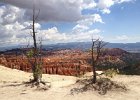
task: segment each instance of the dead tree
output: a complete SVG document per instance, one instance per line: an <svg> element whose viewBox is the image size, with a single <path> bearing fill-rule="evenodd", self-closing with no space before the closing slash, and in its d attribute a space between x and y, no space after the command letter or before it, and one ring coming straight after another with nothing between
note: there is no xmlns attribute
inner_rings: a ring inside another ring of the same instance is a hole
<svg viewBox="0 0 140 100"><path fill-rule="evenodd" d="M101 49L107 44L105 43L104 42L99 40L100 39L95 40L95 42L92 38L92 49L91 47L92 51L91 49L92 61L92 68L93 74L93 78L92 82L95 83L96 83L96 67L99 60L99 58L101 54ZM94 54L95 51L96 54Z"/></svg>
<svg viewBox="0 0 140 100"><path fill-rule="evenodd" d="M39 85L41 83L46 84L41 80L42 78L42 60L41 53L42 45L41 47L42 42L41 39L39 45L41 46L38 46L36 33L37 33L35 28L35 24L40 11L39 9L37 16L36 13L35 5L33 5L33 10L32 21L32 25L31 30L32 30L31 34L33 41L33 48L27 52L27 56L28 60L32 67L33 76L33 80L31 80L31 83L35 83L35 85Z"/></svg>
<svg viewBox="0 0 140 100"><path fill-rule="evenodd" d="M39 14L39 12L37 16L35 14L35 7L33 4L33 14L32 19L33 17L32 22L32 31L33 45L33 52L34 64L32 64L33 78L34 78L33 81L39 83L43 81L41 81L42 75L42 65L40 52L42 48L41 47L39 51L39 48L37 46L36 34L37 32L35 30L35 23Z"/></svg>

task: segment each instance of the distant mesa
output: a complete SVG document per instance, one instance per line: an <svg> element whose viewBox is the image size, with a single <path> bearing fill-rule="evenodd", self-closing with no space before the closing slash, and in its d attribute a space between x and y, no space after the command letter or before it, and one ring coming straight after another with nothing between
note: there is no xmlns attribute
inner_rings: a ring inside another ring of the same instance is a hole
<svg viewBox="0 0 140 100"><path fill-rule="evenodd" d="M43 48L46 50L54 50L69 49L74 49L87 50L91 48L91 42L72 42L68 43L61 43L55 44L43 45ZM140 52L140 42L136 42L138 43L106 43L108 44L104 47L107 48L119 48L129 52L133 52L136 53ZM19 45L17 46L4 47L0 47L0 51L10 50L14 48L16 48L27 47L22 45L21 46Z"/></svg>
<svg viewBox="0 0 140 100"><path fill-rule="evenodd" d="M127 54L128 54L130 53L126 51L119 48L105 48L102 52L103 55L118 56L121 56Z"/></svg>

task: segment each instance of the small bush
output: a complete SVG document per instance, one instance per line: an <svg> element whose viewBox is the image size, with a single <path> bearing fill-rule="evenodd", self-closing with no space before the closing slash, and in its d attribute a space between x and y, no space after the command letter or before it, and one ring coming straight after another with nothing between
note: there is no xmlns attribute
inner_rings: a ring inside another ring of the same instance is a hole
<svg viewBox="0 0 140 100"><path fill-rule="evenodd" d="M26 56L30 58L33 57L34 53L34 52L35 51L31 50L29 51L28 51L26 55L28 55Z"/></svg>
<svg viewBox="0 0 140 100"><path fill-rule="evenodd" d="M105 76L113 78L111 77L113 77L119 73L119 70L118 69L116 70L112 68L110 69L109 69L105 71L104 72Z"/></svg>

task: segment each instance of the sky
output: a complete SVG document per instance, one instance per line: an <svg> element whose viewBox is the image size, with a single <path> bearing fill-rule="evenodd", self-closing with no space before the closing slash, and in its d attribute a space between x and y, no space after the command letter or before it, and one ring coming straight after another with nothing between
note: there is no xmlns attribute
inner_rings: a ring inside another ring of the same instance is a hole
<svg viewBox="0 0 140 100"><path fill-rule="evenodd" d="M39 17L37 17L35 25L37 34L37 38L38 42L42 39L43 44L63 43L72 42L82 42L91 41L91 39L100 39L107 42L118 43L131 43L140 42L140 0L0 0L0 46L7 45L13 45L32 44L32 35L31 37L32 29L31 31L32 25L33 4L35 7L35 15Z"/></svg>

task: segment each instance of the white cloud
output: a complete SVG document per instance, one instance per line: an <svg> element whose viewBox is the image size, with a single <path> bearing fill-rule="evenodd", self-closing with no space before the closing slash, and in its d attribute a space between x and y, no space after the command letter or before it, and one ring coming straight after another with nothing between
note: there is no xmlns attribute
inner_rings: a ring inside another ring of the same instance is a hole
<svg viewBox="0 0 140 100"><path fill-rule="evenodd" d="M81 2L81 9L92 9L96 7L97 5L94 0L81 0L82 4Z"/></svg>
<svg viewBox="0 0 140 100"><path fill-rule="evenodd" d="M3 41L8 44L10 43L17 44L26 44L29 39L31 43L32 41L31 37L32 38L29 33L32 31L31 28L32 22L28 20L24 17L25 10L19 8L14 6L9 5L5 5L0 7L0 17L2 24L0 24L0 33L1 31L0 38L0 42ZM41 27L42 26L38 23L35 23L35 27L36 27L38 33L37 34L38 37L44 37L42 38L46 41L44 42L48 41L52 43L62 42L66 42L79 41L90 40L93 33L94 35L95 33L95 37L99 37L100 36L99 33L100 31L96 29L92 30L89 30L89 26L96 22L98 22L103 23L103 22L100 15L96 14L92 14L94 15L88 15L84 16L82 20L77 21L77 25L72 29L75 30L82 30L79 32L75 31L75 32L73 31L69 33L62 33L58 31L57 27L49 28L51 29L46 29L42 30ZM10 19L7 19L7 16L12 16L11 15L15 17Z"/></svg>
<svg viewBox="0 0 140 100"><path fill-rule="evenodd" d="M52 27L54 28L51 28L47 30L40 30L39 34L40 32L42 36L44 41L45 42L49 43L49 42L53 43L57 43L57 42L61 43L66 42L70 42L85 41L90 41L93 35L95 39L100 38L102 38L99 33L100 33L100 30L96 29L83 32L75 33L68 33L70 34L64 33L60 33L56 27Z"/></svg>
<svg viewBox="0 0 140 100"><path fill-rule="evenodd" d="M110 14L112 12L108 9L106 8L100 11L104 14Z"/></svg>
<svg viewBox="0 0 140 100"><path fill-rule="evenodd" d="M58 42L63 41L63 42L67 40L67 37L65 33L60 33L56 27L52 27L52 28L45 30L40 30L39 33L43 40L46 41L48 41L51 42L49 41L54 42Z"/></svg>
<svg viewBox="0 0 140 100"><path fill-rule="evenodd" d="M0 26L0 44L6 43L9 44L16 43L20 43L24 41L25 43L25 38L28 34L30 32L29 29L26 29L26 27L27 27L32 24L31 23L31 22L25 19L27 18L24 18L24 10L14 6L8 5L3 5L5 6L0 6L0 23L1 21ZM41 27L40 24L36 23L36 28L40 29L39 28ZM27 30L22 30L25 29Z"/></svg>
<svg viewBox="0 0 140 100"><path fill-rule="evenodd" d="M118 0L118 3L130 2L137 1L135 0Z"/></svg>
<svg viewBox="0 0 140 100"><path fill-rule="evenodd" d="M104 23L102 20L101 16L98 14L93 14L89 15L84 16L84 18L83 19L78 21L79 24L82 24L91 25L96 22Z"/></svg>
<svg viewBox="0 0 140 100"><path fill-rule="evenodd" d="M82 41L80 42L87 41L91 41L92 37L94 38L92 39L98 39L98 38L102 39L103 38L100 34L100 30L96 29L92 30L88 30L84 32L76 33L72 35L71 34L71 39L74 39L74 41Z"/></svg>
<svg viewBox="0 0 140 100"><path fill-rule="evenodd" d="M36 11L37 13L39 8L40 9L40 13L38 18L38 22L49 22L47 21L56 22L72 22L77 23L73 28L71 32L67 33L61 33L57 27L55 27L48 29L41 29L41 24L37 23L35 24L36 28L38 31L38 37L43 36L44 40L48 40L51 42L66 42L79 41L90 40L92 36L92 34L96 38L102 38L99 33L100 33L100 30L96 29L90 29L91 26L95 23L104 23L100 14L90 14L82 15L82 11L88 9L95 9L99 8L101 12L105 14L109 14L111 12L109 8L115 4L133 1L131 0L99 0L99 2L95 2L95 0L35 0ZM3 0L2 2L6 3L5 5L1 6L0 7L0 42L3 41L6 43L6 41L14 43L23 43L27 42L26 38L24 37L29 37L28 39L32 39L29 36L31 26L32 22L31 23L32 16L33 0ZM120 37L118 36L117 38L122 40L126 38L125 36Z"/></svg>
<svg viewBox="0 0 140 100"><path fill-rule="evenodd" d="M99 0L98 5L99 8L103 8L101 9L112 7L110 6L114 5L115 1L113 0Z"/></svg>
<svg viewBox="0 0 140 100"><path fill-rule="evenodd" d="M90 27L90 26L97 22L102 23L104 23L102 20L101 16L98 14L94 14L85 16L84 17L82 20L77 21L77 24L73 29L74 32L81 32L86 31L91 28Z"/></svg>
<svg viewBox="0 0 140 100"><path fill-rule="evenodd" d="M127 2L132 2L137 0L99 0L99 3L98 1L97 5L102 13L104 14L108 14L112 11L110 11L110 7L116 4L119 4Z"/></svg>
<svg viewBox="0 0 140 100"><path fill-rule="evenodd" d="M89 8L89 7L87 7L90 6L90 8L93 6L94 5L86 5L84 2L84 1L79 0L5 0L2 2L7 3L8 3L16 6L22 8L26 9L26 13L25 14L31 18L32 18L32 16L33 2L34 1L35 3L36 10L37 10L41 9L40 10L39 18L37 18L41 21L70 21L70 22L72 21L76 21L80 19L81 19L82 16L81 11L82 9L81 8L82 4L85 8Z"/></svg>
<svg viewBox="0 0 140 100"><path fill-rule="evenodd" d="M122 36L116 36L116 40L124 41L129 40L129 37L125 35L120 35Z"/></svg>
<svg viewBox="0 0 140 100"><path fill-rule="evenodd" d="M33 4L35 1L36 13L40 8L40 12L38 20L47 22L50 21L55 21L53 22L61 21L66 22L64 21L74 22L82 19L84 15L82 15L82 11L88 9L95 9L97 10L99 8L101 12L105 14L105 13L108 14L110 13L110 7L116 4L118 4L126 2L131 2L136 0L97 0L99 1L95 0L4 0L0 2L3 2L9 4L11 4L20 8L24 8L26 16L31 19L32 18L32 14ZM11 18L8 20L13 20L16 15L12 15L13 17L9 17L12 16L10 15L6 16ZM17 11L16 9L15 11Z"/></svg>
<svg viewBox="0 0 140 100"><path fill-rule="evenodd" d="M73 31L78 32L84 31L89 29L89 27L85 25L79 24L77 24L73 29Z"/></svg>
<svg viewBox="0 0 140 100"><path fill-rule="evenodd" d="M99 0L98 5L98 6L100 10L103 14L109 14L111 12L109 8L115 4L115 0Z"/></svg>
<svg viewBox="0 0 140 100"><path fill-rule="evenodd" d="M0 15L1 19L0 17L1 21L1 24L6 25L7 24L11 24L17 21L17 20L21 22L24 21L22 20L26 18L22 18L25 16L23 16L24 14L24 10L14 6L4 5L6 6L1 6L0 9Z"/></svg>

